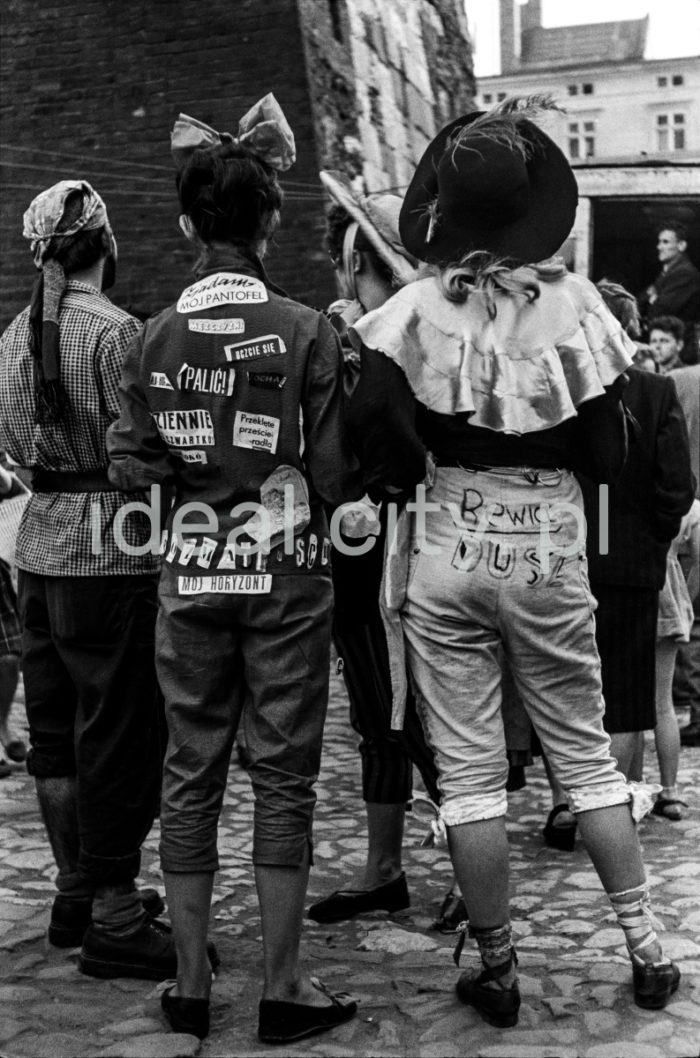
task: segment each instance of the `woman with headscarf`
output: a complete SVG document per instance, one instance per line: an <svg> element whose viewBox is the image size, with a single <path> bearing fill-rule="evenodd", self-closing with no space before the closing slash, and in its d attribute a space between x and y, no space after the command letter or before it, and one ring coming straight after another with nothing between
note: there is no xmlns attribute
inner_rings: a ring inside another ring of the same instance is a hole
<svg viewBox="0 0 700 1058"><path fill-rule="evenodd" d="M342 356L329 320L286 297L269 279L260 260L280 222L282 194L277 174L295 161L294 138L275 98L268 94L242 120L235 138L181 115L172 133L183 232L199 251L196 278L174 304L148 322L124 363L121 418L110 431L111 476L116 483L175 484L176 498L165 527L156 654L169 731L161 816L161 858L178 959L177 983L162 996L163 1010L175 1030L208 1035L210 978L206 942L214 874L218 866L217 827L233 740L240 721L255 798L253 860L261 913L265 978L257 1029L262 1042L285 1044L351 1019L357 1004L301 974L299 944L311 853L311 828L328 692L332 598L329 533L324 508L358 496L356 468L343 427Z"/></svg>
<svg viewBox="0 0 700 1058"><path fill-rule="evenodd" d="M679 970L663 953L653 927L642 859L631 810L632 792L615 764L602 723L603 703L594 631L594 602L588 585L581 494L572 470L585 469L599 481L610 480L625 465L626 433L618 383L635 350L589 280L569 273L554 255L572 229L577 201L576 180L562 152L533 121L547 100L508 101L491 112L468 114L445 127L427 147L406 193L400 219L402 241L411 254L435 266L435 274L410 285L354 326L354 341L361 350L360 380L349 410L368 486L408 500L386 560L383 606L405 644L428 738L435 749L442 797L440 813L484 968L458 978L457 995L496 1026L515 1025L520 1002L508 906L508 845L505 826L507 765L500 713L500 647L553 769L565 789L587 848L621 924L632 960L635 1002L644 1007L662 1008L679 984Z"/></svg>

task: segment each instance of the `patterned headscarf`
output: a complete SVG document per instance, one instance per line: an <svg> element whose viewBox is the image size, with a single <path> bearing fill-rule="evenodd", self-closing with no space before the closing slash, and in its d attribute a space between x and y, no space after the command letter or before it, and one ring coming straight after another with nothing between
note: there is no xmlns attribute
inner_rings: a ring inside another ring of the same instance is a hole
<svg viewBox="0 0 700 1058"><path fill-rule="evenodd" d="M34 263L41 273L34 286L30 307L30 345L35 367L35 416L38 423L55 423L62 420L67 402L67 398L60 379L60 341L58 320L60 304L67 282L63 266L52 257L46 258L49 251L56 251L62 241L80 232L104 227L111 233L105 203L86 180L63 180L44 191L33 200L23 217L23 234L30 242ZM68 197L75 192L82 194L81 214L64 221Z"/></svg>

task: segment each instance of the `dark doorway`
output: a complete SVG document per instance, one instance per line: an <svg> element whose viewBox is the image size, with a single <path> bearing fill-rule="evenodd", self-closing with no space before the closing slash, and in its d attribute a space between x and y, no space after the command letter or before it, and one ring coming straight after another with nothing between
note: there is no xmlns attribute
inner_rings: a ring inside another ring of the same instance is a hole
<svg viewBox="0 0 700 1058"><path fill-rule="evenodd" d="M595 283L605 277L620 283L637 296L652 282L660 268L656 251L656 236L660 226L672 219L683 223L688 233L688 255L696 266L700 268L700 196L660 196L643 198L601 198L592 200L593 238L591 277Z"/></svg>

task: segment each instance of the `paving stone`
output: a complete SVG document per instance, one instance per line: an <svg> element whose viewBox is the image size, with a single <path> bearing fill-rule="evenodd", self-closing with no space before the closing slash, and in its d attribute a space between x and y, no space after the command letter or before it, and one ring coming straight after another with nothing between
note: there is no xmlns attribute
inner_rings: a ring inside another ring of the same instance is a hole
<svg viewBox="0 0 700 1058"><path fill-rule="evenodd" d="M584 1051L584 1058L670 1058L665 1048L630 1040L620 1040L620 1042L595 1045Z"/></svg>
<svg viewBox="0 0 700 1058"><path fill-rule="evenodd" d="M612 1008L615 1004L618 998L618 987L614 985L600 985L590 990L590 996L599 1008L604 1009Z"/></svg>
<svg viewBox="0 0 700 1058"><path fill-rule="evenodd" d="M198 1038L189 1034L170 1033L146 1034L145 1035L122 1041L99 1052L99 1058L192 1058L199 1053L201 1044Z"/></svg>
<svg viewBox="0 0 700 1058"><path fill-rule="evenodd" d="M580 1007L580 1003L576 1000L570 997L544 997L541 1002L549 1010L553 1017L557 1019L571 1016Z"/></svg>
<svg viewBox="0 0 700 1058"><path fill-rule="evenodd" d="M21 1033L26 1027L24 1022L3 1015L0 1019L0 1043L4 1043L10 1041Z"/></svg>
<svg viewBox="0 0 700 1058"><path fill-rule="evenodd" d="M681 999L673 999L665 1009L666 1013L680 1019L687 1020L700 1024L700 1004Z"/></svg>
<svg viewBox="0 0 700 1058"><path fill-rule="evenodd" d="M141 1036L156 1032L162 1032L163 1026L162 1022L159 1018L142 1016L119 1022L110 1022L99 1029L99 1034L107 1034L117 1036Z"/></svg>
<svg viewBox="0 0 700 1058"><path fill-rule="evenodd" d="M387 954L398 955L408 952L420 952L433 951L439 946L434 941L424 935L394 928L370 931L357 947L357 951L370 952L386 952Z"/></svg>
<svg viewBox="0 0 700 1058"><path fill-rule="evenodd" d="M528 770L528 789L509 799L508 829L512 848L513 924L519 950L522 1003L518 1026L505 1032L491 1028L473 1008L459 1004L453 991L458 975L450 957L456 939L428 930L453 879L446 851L419 848L426 828L409 818L403 852L413 907L393 916L381 912L329 927L305 922L302 944L303 961L332 988L357 995L361 1003L359 1017L329 1034L291 1046L289 1054L322 1058L419 1058L586 1058L586 1054L625 1058L687 1058L698 1053L700 994L700 912L697 895L700 791L700 754L681 753L681 782L697 791L697 806L678 829L660 821L646 821L640 828L656 911L668 927L663 942L680 964L684 977L678 994L664 1011L643 1011L633 1003L630 963L609 904L580 842L571 855L546 849L540 829L548 810L549 792L540 762ZM74 953L48 948L45 935L55 871L37 809L31 776L0 783L0 810L13 824L0 827L0 918L8 929L0 938L0 989L5 989L2 1052L21 1058L100 1058L102 1054L166 1055L195 1052L199 1041L167 1032L159 1011L159 984L129 979L98 981L78 973ZM280 1057L280 1049L259 1044L255 1030L262 975L259 916L250 859L252 805L247 777L233 762L218 836L224 868L215 877L214 935L225 960L212 994L212 1032L199 1048L202 1058ZM334 677L315 824L319 846L307 905L343 885L363 861L366 838L355 736L347 722L347 704ZM428 951L356 951L365 939L393 934L428 940ZM163 886L156 854L159 830L156 824L144 846L141 884ZM477 950L470 941L463 968L478 968ZM19 909L31 912L25 923L7 922ZM650 778L654 776L653 751L648 756ZM16 856L24 866L7 865Z"/></svg>

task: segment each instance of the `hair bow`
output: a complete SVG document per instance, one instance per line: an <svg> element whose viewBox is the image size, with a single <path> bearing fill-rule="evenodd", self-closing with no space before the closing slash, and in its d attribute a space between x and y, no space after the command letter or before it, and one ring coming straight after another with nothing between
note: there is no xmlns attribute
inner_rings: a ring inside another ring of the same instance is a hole
<svg viewBox="0 0 700 1058"><path fill-rule="evenodd" d="M280 171L288 170L296 159L294 136L281 108L272 93L268 93L251 108L240 121L237 136L227 133L220 133L209 126L185 114L180 113L171 132L171 150L176 167L182 169L191 155L196 150L228 142L245 146L271 167Z"/></svg>

